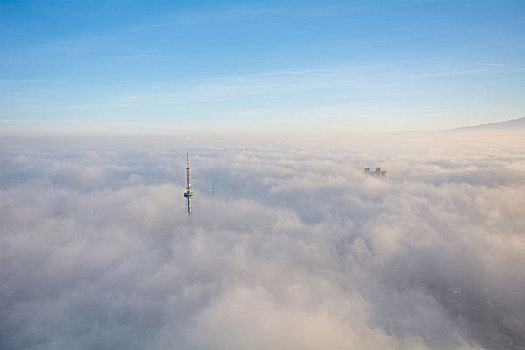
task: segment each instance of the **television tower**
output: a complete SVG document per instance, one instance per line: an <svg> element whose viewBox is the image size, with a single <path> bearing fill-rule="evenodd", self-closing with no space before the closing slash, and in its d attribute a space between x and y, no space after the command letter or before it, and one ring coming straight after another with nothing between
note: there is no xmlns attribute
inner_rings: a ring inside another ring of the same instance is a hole
<svg viewBox="0 0 525 350"><path fill-rule="evenodd" d="M187 184L186 191L183 196L187 199L187 206L188 215L190 215L192 211L191 202L192 197L194 197L194 193L191 191L190 172L189 157L189 153L187 153L187 159L186 176L186 180Z"/></svg>

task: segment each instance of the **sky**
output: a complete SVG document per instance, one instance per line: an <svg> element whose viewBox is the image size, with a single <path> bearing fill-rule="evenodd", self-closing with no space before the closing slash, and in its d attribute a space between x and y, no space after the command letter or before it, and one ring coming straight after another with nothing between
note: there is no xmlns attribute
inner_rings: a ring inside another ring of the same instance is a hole
<svg viewBox="0 0 525 350"><path fill-rule="evenodd" d="M353 349L418 350L464 349L517 350L525 346L525 215L525 147L523 135L436 135L429 138L414 134L381 139L373 143L344 139L334 142L309 142L266 138L250 142L202 140L187 142L170 137L30 138L2 138L0 144L0 348L25 350L106 349L198 350ZM190 149L194 197L192 216L186 214L184 196L185 151ZM390 173L385 179L364 175L362 167L384 166Z"/></svg>
<svg viewBox="0 0 525 350"><path fill-rule="evenodd" d="M524 1L432 0L369 1L0 1L0 133L7 134L162 132L334 129L391 131L440 129L518 118L525 115L525 6Z"/></svg>

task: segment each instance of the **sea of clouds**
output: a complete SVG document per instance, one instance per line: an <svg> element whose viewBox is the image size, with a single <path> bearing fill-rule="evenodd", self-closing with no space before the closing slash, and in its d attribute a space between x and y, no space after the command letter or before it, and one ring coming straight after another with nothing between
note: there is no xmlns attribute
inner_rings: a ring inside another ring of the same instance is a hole
<svg viewBox="0 0 525 350"><path fill-rule="evenodd" d="M0 349L393 349L525 349L525 137L521 136L404 135L386 137L279 138L242 141L141 138L86 139L4 138L0 144ZM195 196L191 218L184 209L185 153L190 151ZM382 166L390 172L386 179L364 175L362 168Z"/></svg>

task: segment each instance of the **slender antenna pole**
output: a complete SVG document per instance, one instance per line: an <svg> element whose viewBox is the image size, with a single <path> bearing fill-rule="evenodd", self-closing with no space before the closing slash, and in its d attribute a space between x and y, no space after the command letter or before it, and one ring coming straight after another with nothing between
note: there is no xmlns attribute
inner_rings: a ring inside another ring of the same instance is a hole
<svg viewBox="0 0 525 350"><path fill-rule="evenodd" d="M186 182L187 184L186 191L184 194L184 196L187 200L186 206L188 214L189 216L192 212L191 200L193 196L194 198L194 194L191 190L191 181L189 158L189 153L187 153L187 157L186 178Z"/></svg>

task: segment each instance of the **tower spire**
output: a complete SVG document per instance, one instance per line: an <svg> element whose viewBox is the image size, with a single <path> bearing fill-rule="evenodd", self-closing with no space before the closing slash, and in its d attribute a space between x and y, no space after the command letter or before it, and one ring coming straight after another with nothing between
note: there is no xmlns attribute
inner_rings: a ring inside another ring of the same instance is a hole
<svg viewBox="0 0 525 350"><path fill-rule="evenodd" d="M191 190L190 168L189 157L189 151L187 154L186 180L187 185L186 189L186 193L185 191L184 196L187 200L186 206L188 214L189 216L192 212L191 200L193 196L194 198L194 194Z"/></svg>

